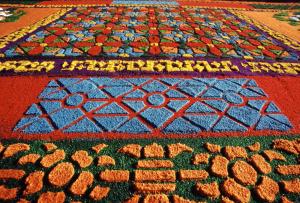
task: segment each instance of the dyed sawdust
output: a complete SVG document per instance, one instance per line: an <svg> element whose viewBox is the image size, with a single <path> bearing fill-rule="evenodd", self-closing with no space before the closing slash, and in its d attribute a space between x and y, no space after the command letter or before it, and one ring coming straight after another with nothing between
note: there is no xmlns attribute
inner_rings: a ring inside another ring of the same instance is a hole
<svg viewBox="0 0 300 203"><path fill-rule="evenodd" d="M153 195L148 195L145 197L143 202L146 203L169 203L169 199L167 195L163 194L155 194Z"/></svg>
<svg viewBox="0 0 300 203"><path fill-rule="evenodd" d="M243 4L241 1L234 1L234 2L230 0L229 2L223 1L206 0L196 1L179 0L177 1L181 4L179 5L190 6L201 6L205 8L208 7L225 8L236 8L247 9L251 9L252 7L252 6L246 3Z"/></svg>
<svg viewBox="0 0 300 203"><path fill-rule="evenodd" d="M293 141L281 139L277 139L273 141L273 148L275 149L279 149L284 151L287 152L295 154L299 154L299 151L297 149L299 144L298 141L295 140Z"/></svg>
<svg viewBox="0 0 300 203"><path fill-rule="evenodd" d="M287 36L295 40L300 41L300 33L298 30L299 28L290 25L286 22L277 20L277 19L273 17L274 13L275 12L271 12L263 11L265 12L253 11L239 11L242 13L269 27L274 30Z"/></svg>
<svg viewBox="0 0 300 203"><path fill-rule="evenodd" d="M172 168L174 165L172 161L168 160L139 160L137 164L137 168Z"/></svg>
<svg viewBox="0 0 300 203"><path fill-rule="evenodd" d="M207 142L207 144L206 142L204 146L209 152L214 153L220 153L221 151L221 146L219 145L214 144L210 143Z"/></svg>
<svg viewBox="0 0 300 203"><path fill-rule="evenodd" d="M296 149L299 155L300 152L300 139L295 139L297 140L292 141L295 149Z"/></svg>
<svg viewBox="0 0 300 203"><path fill-rule="evenodd" d="M29 195L37 192L41 190L42 190L43 186L43 180L45 173L42 171L37 171L30 173L27 177L25 181L26 188L23 193L24 196Z"/></svg>
<svg viewBox="0 0 300 203"><path fill-rule="evenodd" d="M111 4L112 0L104 0L98 1L100 0L84 0L86 1L78 0L67 1L63 0L53 0L51 1L42 1L37 4L42 5L58 5L56 6L65 5L80 5L78 6L85 5L96 5L103 4L101 5Z"/></svg>
<svg viewBox="0 0 300 203"><path fill-rule="evenodd" d="M199 201L195 202L197 201L188 200L184 198L177 195L173 195L173 199L172 197L173 201L173 203L204 203L206 202Z"/></svg>
<svg viewBox="0 0 300 203"><path fill-rule="evenodd" d="M165 193L174 192L176 188L176 184L166 183L134 183L135 190L140 193L146 193L144 194L151 193Z"/></svg>
<svg viewBox="0 0 300 203"><path fill-rule="evenodd" d="M258 154L254 154L256 155L251 156L250 160L254 167L260 172L264 174L268 174L271 173L272 169L271 165L267 162L266 161L263 156L262 156Z"/></svg>
<svg viewBox="0 0 300 203"><path fill-rule="evenodd" d="M5 148L0 141L0 153L2 153L2 152Z"/></svg>
<svg viewBox="0 0 300 203"><path fill-rule="evenodd" d="M229 162L225 157L221 156L218 155L213 158L211 162L212 162L211 165L211 170L212 174L217 176L220 177L227 177L228 175L228 166Z"/></svg>
<svg viewBox="0 0 300 203"><path fill-rule="evenodd" d="M176 172L172 170L164 170L160 171L148 170L136 170L135 173L135 181L142 182L150 181L157 182L175 182L176 180Z"/></svg>
<svg viewBox="0 0 300 203"><path fill-rule="evenodd" d="M36 100L36 96L41 92L41 87L45 87L49 81L45 76L37 76L33 77L30 76L26 77L21 77L17 79L13 77L1 77L0 82L3 86L1 94L3 99L0 104L4 108L0 108L0 120L3 124L3 128L0 129L3 134L2 138L16 138L14 137L25 139L41 139L39 138L48 139L59 139L66 138L66 139L78 137L78 133L64 133L58 132L41 135L35 135L29 136L17 133L11 133L13 127L18 121L20 113ZM281 110L288 116L292 123L299 123L300 119L296 112L300 107L296 105L296 101L300 99L300 95L297 90L300 88L299 77L281 77L279 81L276 77L260 76L254 78L267 93L276 97L276 104L281 107ZM216 133L204 132L200 135L204 137L213 136L234 136L232 135L241 136L266 135L267 131L253 131L255 130L243 133L232 132ZM112 138L149 138L149 134L108 133L108 136ZM105 135L101 133L82 133L81 138L103 137ZM20 102L20 92L26 92L28 91L33 93ZM165 136L159 133L154 133L150 136L160 138ZM282 88L284 83L285 91L280 94L277 93L278 88ZM14 103L18 108L10 109L8 103ZM298 132L298 126L294 126L295 128L291 131L292 135ZM177 138L181 136L171 134L169 138ZM280 132L274 131L274 135L276 135ZM33 79L36 84L31 84ZM293 94L289 94L288 92L293 92ZM271 88L269 84L273 84ZM187 137L191 137L190 135L186 135ZM11 90L9 92L5 89ZM4 100L7 102L2 102Z"/></svg>
<svg viewBox="0 0 300 203"><path fill-rule="evenodd" d="M74 168L72 164L68 162L63 162L54 167L50 172L48 176L48 179L50 183L54 186L60 187L65 185L70 181L73 176L75 172Z"/></svg>
<svg viewBox="0 0 300 203"><path fill-rule="evenodd" d="M33 164L37 162L37 161L41 156L38 154L27 154L29 155L25 155L21 157L18 161L18 164L23 165L30 163Z"/></svg>
<svg viewBox="0 0 300 203"><path fill-rule="evenodd" d="M248 202L250 201L251 193L249 189L241 185L234 181L235 180L230 178L226 180L225 180L222 186L223 190L226 194L228 196L237 202L244 203Z"/></svg>
<svg viewBox="0 0 300 203"><path fill-rule="evenodd" d="M180 170L179 172L179 176L180 180L184 181L189 180L189 181L192 180L204 180L208 178L209 174L204 170Z"/></svg>
<svg viewBox="0 0 300 203"><path fill-rule="evenodd" d="M5 150L3 154L3 158L7 158L13 156L18 153L23 151L27 151L30 150L30 146L28 144L20 143L15 143L17 144L12 144L8 146Z"/></svg>
<svg viewBox="0 0 300 203"><path fill-rule="evenodd" d="M276 170L279 174L284 175L300 175L300 165L280 165L276 167Z"/></svg>
<svg viewBox="0 0 300 203"><path fill-rule="evenodd" d="M31 202L25 199L21 198L17 203L31 203Z"/></svg>
<svg viewBox="0 0 300 203"><path fill-rule="evenodd" d="M247 152L245 148L238 146L234 147L236 146L226 146L224 149L224 153L226 157L230 160L237 158L246 158L247 156Z"/></svg>
<svg viewBox="0 0 300 203"><path fill-rule="evenodd" d="M158 143L153 143L153 144L145 146L144 149L144 156L147 158L163 158L164 156L164 150L162 146L157 144Z"/></svg>
<svg viewBox="0 0 300 203"><path fill-rule="evenodd" d="M58 148L57 147L55 144L51 143L44 143L43 145L46 151L49 152L54 150Z"/></svg>
<svg viewBox="0 0 300 203"><path fill-rule="evenodd" d="M294 202L290 200L285 196L284 195L281 199L281 203L294 203Z"/></svg>
<svg viewBox="0 0 300 203"><path fill-rule="evenodd" d="M232 168L232 172L235 179L242 183L246 185L255 185L255 184L257 180L257 173L253 167L249 164L244 161L238 160L239 161L235 162Z"/></svg>
<svg viewBox="0 0 300 203"><path fill-rule="evenodd" d="M243 161L238 161L233 164L232 170L234 177L238 183L233 179L227 179L222 185L222 191L235 201L232 201L226 197L222 197L222 202L250 202L251 191L239 183L254 185L257 179L257 173L252 166ZM139 159L143 150L145 158L164 158L166 154L171 159L184 152L193 152L193 148L181 143L164 145L154 143L151 145L147 145L142 151L142 146L135 144L131 144L123 147L117 151L123 153ZM187 163L200 164L209 164L209 158L212 157L210 168L212 174L221 177L229 177L228 168L229 160L233 160L236 158L247 158L247 153L245 149L241 147L225 147L224 151L225 155L228 159L222 156L213 157L215 154L204 153L192 155L193 159L189 159ZM74 166L70 163L61 163L51 170L48 177L49 182L55 186L66 186L71 180L75 173ZM135 181L161 181L176 182L176 171L170 170L158 171L142 170L144 171L132 169L135 176ZM93 173L84 171L80 173L69 189L72 194L77 195L83 195L88 191L94 180ZM255 187L258 195L262 200L267 201L274 199L279 190L277 183L264 176L261 183ZM176 191L176 184L133 183L137 193L167 193ZM129 181L131 168L127 170L107 170L98 172L101 180L108 182L125 182ZM220 196L219 183L213 182L211 183L195 183L198 192L205 197L216 198ZM37 171L30 174L25 181L27 194L31 194L35 192L40 191L43 185L41 174ZM209 175L205 170L180 170L182 166L175 166L179 168L178 177L182 180L205 180ZM170 168L174 167L174 162L167 160L138 160L137 165L133 164L134 167L141 168ZM58 150L51 154L44 156L41 162L41 165L48 168L52 166L65 158L65 152L62 150ZM80 167L88 167L93 163L93 159L84 149L76 152L72 156L73 160L78 163ZM66 198L64 192L46 192L39 196L38 202L64 202ZM255 155L251 157L253 165L261 172L266 174L271 172L272 168L261 155ZM95 186L89 196L90 198L97 201L101 200L108 196L111 188L100 186ZM170 202L166 194L145 195L144 202L154 203L157 202L164 203ZM115 154L108 154L112 156L105 155L98 157L98 166L118 165L113 158ZM206 143L205 148L212 153L221 153L221 145ZM23 163L34 163L41 157L38 155L24 158L22 156L19 161L23 158ZM190 201L176 195L174 195L174 203L193 203L196 201ZM252 151L260 151L260 143L257 142L246 148ZM100 144L91 148L98 154L108 145ZM267 156L268 160L281 159L278 155L270 153ZM140 196L134 195L128 202L141 202ZM15 198L18 190L13 188L9 197L11 199ZM299 186L299 178L296 183L286 183L288 187L295 187ZM293 153L299 153L299 150L293 141ZM3 190L0 185L0 200L2 191L5 194L9 192L7 190ZM169 150L165 153L164 147ZM55 150L57 148L53 148L47 151Z"/></svg>
<svg viewBox="0 0 300 203"><path fill-rule="evenodd" d="M14 179L18 180L22 178L25 174L25 171L21 170L13 169L0 169L0 180L2 179L6 180L7 179Z"/></svg>
<svg viewBox="0 0 300 203"><path fill-rule="evenodd" d="M270 161L277 160L286 161L286 158L280 153L273 150L264 150L263 153L268 160Z"/></svg>
<svg viewBox="0 0 300 203"><path fill-rule="evenodd" d="M46 192L42 194L41 195L38 199L37 203L48 203L50 202L61 203L65 202L65 199L66 197L64 192Z"/></svg>
<svg viewBox="0 0 300 203"><path fill-rule="evenodd" d="M126 203L139 203L139 201L141 197L140 195L133 195L131 198L123 202Z"/></svg>
<svg viewBox="0 0 300 203"><path fill-rule="evenodd" d="M194 157L193 162L194 165L204 164L208 164L210 155L207 153L200 153L198 155L197 153Z"/></svg>
<svg viewBox="0 0 300 203"><path fill-rule="evenodd" d="M4 185L0 185L0 199L4 200L8 200L16 198L18 190L20 189L16 188L6 188Z"/></svg>
<svg viewBox="0 0 300 203"><path fill-rule="evenodd" d="M106 197L108 194L110 190L111 189L107 187L95 186L95 188L91 191L90 195L89 195L91 199L96 200L100 200Z"/></svg>
<svg viewBox="0 0 300 203"><path fill-rule="evenodd" d="M298 178L296 179L295 179L288 181L282 181L283 186L285 191L289 193L300 193L300 179Z"/></svg>
<svg viewBox="0 0 300 203"><path fill-rule="evenodd" d="M41 88L46 86L49 81L48 77L41 76L29 77L22 77L15 79L18 77L1 77L0 82L3 86L0 96L0 101L2 108L0 108L0 120L4 127L0 129L2 134L1 137L9 139L13 138L30 139L48 139L50 138L54 140L65 138L66 139L74 138L78 137L78 133L67 133L58 132L40 135L33 134L29 136L25 134L12 133L12 127L17 123L20 116L20 112L23 112L32 102L36 100L36 95L39 95ZM300 123L299 110L300 106L296 104L300 98L300 94L298 94L300 86L299 77L281 77L280 80L276 77L260 76L252 76L268 94L273 95L272 98L276 98L276 102L283 112L288 116L292 123ZM83 137L98 138L103 138L107 136L114 138L149 138L149 134L109 133L105 134L101 133L84 133ZM233 132L216 133L204 132L200 135L204 137L215 136L231 136L266 135L267 131L261 130L263 131L251 131L243 133ZM28 97L20 99L20 92L32 92ZM291 133L296 134L300 130L300 126L295 125ZM160 138L166 136L159 133L154 133L151 137ZM179 138L180 136L176 134L170 134L170 138ZM276 90L284 87L286 91L280 92ZM17 108L10 108L8 104L14 104ZM273 131L277 135L282 132ZM32 80L34 80L35 84L32 84ZM186 135L186 137L191 137L190 135ZM293 92L293 94L289 94L289 92ZM211 143L215 143L212 140Z"/></svg>
<svg viewBox="0 0 300 203"><path fill-rule="evenodd" d="M258 142L254 143L254 144L247 147L247 149L248 149L253 152L256 152L260 150L260 144L261 143Z"/></svg>
<svg viewBox="0 0 300 203"><path fill-rule="evenodd" d="M64 150L57 150L55 151L51 154L49 154L43 157L40 163L43 167L49 168L50 167L56 163L64 159L65 159L65 154Z"/></svg>
<svg viewBox="0 0 300 203"><path fill-rule="evenodd" d="M100 172L100 179L107 182L125 182L129 181L129 175L130 177L129 171L125 170L107 170Z"/></svg>
<svg viewBox="0 0 300 203"><path fill-rule="evenodd" d="M193 152L193 149L190 147L186 145L179 143L174 144L168 145L169 157L169 158L173 158L180 154L180 153L185 152Z"/></svg>
<svg viewBox="0 0 300 203"><path fill-rule="evenodd" d="M71 156L72 160L76 162L81 168L85 168L89 166L93 161L93 158L92 157L88 155L88 152L83 150L78 150L80 151L77 151Z"/></svg>
<svg viewBox="0 0 300 203"><path fill-rule="evenodd" d="M286 195L290 199L292 195L297 195L300 193L299 189L300 179L286 180L292 175L299 175L299 165L293 164L298 156L293 153L289 154L285 154L286 160L293 160L287 164L281 161L279 162L273 161L274 168L270 167L270 160L274 160L273 156L277 157L280 152L276 149L271 149L273 140L269 140L269 147L265 147L265 143L262 145L261 154L253 153L247 158L242 158L232 159L229 165L229 161L226 157L213 153L203 153L191 152L191 154L182 154L177 155L180 161L184 165L177 165L177 160L149 159L136 159L117 152L123 145L117 145L112 141L106 152L92 160L90 167L96 167L100 157L104 157L105 163L109 162L105 160L111 158L121 163L120 154L124 159L125 164L130 159L128 170L122 170L118 167L119 163L116 162L114 166L108 165L104 165L112 168L115 170L107 170L100 169L96 171L81 171L80 167L68 162L59 163L52 168L43 168L43 171L34 171L25 175L25 170L19 175L18 180L19 188L13 188L17 186L4 185L3 191L7 193L9 188L14 195L15 190L22 196L18 197L10 196L2 198L0 194L0 200L4 200L8 198L14 199L22 197L29 198L34 195L37 198L45 198L45 191L57 191L58 189L69 192L65 194L65 199L70 198L67 195L71 194L82 199L88 197L92 199L92 195L100 200L107 200L103 198L115 198L113 194L109 195L103 190L94 189L93 184L100 180L106 185L99 184L99 187L107 187L108 190L114 190L109 186L114 185L131 184L131 190L124 190L126 194L142 194L139 198L129 200L128 196L124 196L123 200L127 199L127 202L146 202L148 194L159 194L163 193L168 196L167 202L173 202L173 191L181 190L189 184L191 185L190 190L199 197L206 198L212 201L231 202L247 202L253 198L263 202L272 202L281 197L278 195ZM77 146L75 141L72 142L74 149L70 151L68 147L62 147L65 152L65 156L69 159L75 154L80 151L87 152L90 148L91 144L87 143L85 147ZM19 173L17 169L0 169L0 178L5 185L8 179L16 179L15 175ZM38 148L30 143L29 155L33 152L38 153L43 147L39 140ZM193 163L196 156L200 156L199 160L205 160L202 165L196 167ZM176 202L185 203L196 203L195 199L178 199L179 195ZM159 146L163 149L167 149L170 143L157 142L157 146ZM258 173L268 173L271 169L270 177L263 177L259 179ZM16 164L23 156L16 154L12 158ZM202 144L196 143L192 144L187 142L186 146L193 146L194 149ZM57 150L51 154L43 153L36 155L44 156L53 155ZM149 201L156 202L155 198L148 195ZM145 146L152 146L151 141L146 144L142 143ZM49 198L55 198L56 193L52 193ZM203 152L204 148L198 148L199 152ZM271 158L266 158L266 154L271 154ZM123 146L128 146L128 141L126 141ZM26 167L21 164L16 167ZM279 188L277 182L283 186ZM221 154L226 154L224 149ZM232 141L227 144L234 144ZM166 154L164 150L164 159ZM184 160L180 158L185 156ZM4 170L13 170L8 172ZM201 167L205 169L197 169ZM205 170L209 169L209 173ZM221 147L226 148L226 145Z"/></svg>
<svg viewBox="0 0 300 203"><path fill-rule="evenodd" d="M0 28L1 32L0 33L0 37L1 37L5 36L22 28L33 24L56 12L60 10L59 8L22 8L23 12L24 10L26 14L20 17L20 19L15 22L12 22L0 23Z"/></svg>
<svg viewBox="0 0 300 203"><path fill-rule="evenodd" d="M114 159L112 157L105 155L98 157L98 162L97 166L107 166L111 165L114 166L116 164Z"/></svg>
<svg viewBox="0 0 300 203"><path fill-rule="evenodd" d="M198 183L196 184L196 188L197 192L198 192L202 195L207 197L216 198L220 196L220 192L218 183L216 182L211 182L213 183L201 184L203 183Z"/></svg>
<svg viewBox="0 0 300 203"><path fill-rule="evenodd" d="M264 201L269 202L274 202L275 199L277 194L279 193L279 186L275 181L270 178L266 176L264 176L261 178L261 182L256 188L255 186L255 190L259 198Z"/></svg>
<svg viewBox="0 0 300 203"><path fill-rule="evenodd" d="M97 154L101 152L99 151L101 151L109 145L107 145L102 143L100 144L99 144L95 146L92 147L92 150L96 152Z"/></svg>
<svg viewBox="0 0 300 203"><path fill-rule="evenodd" d="M227 197L222 196L221 201L221 203L233 203L235 202L231 200Z"/></svg>
<svg viewBox="0 0 300 203"><path fill-rule="evenodd" d="M82 171L74 183L72 184L70 188L70 192L75 195L83 195L86 191L90 185L92 185L94 178L93 174L87 171Z"/></svg>
<svg viewBox="0 0 300 203"><path fill-rule="evenodd" d="M141 154L142 146L141 146L137 144L131 144L127 145L119 149L118 151L121 153L127 154L131 156L136 158L140 158L141 156Z"/></svg>

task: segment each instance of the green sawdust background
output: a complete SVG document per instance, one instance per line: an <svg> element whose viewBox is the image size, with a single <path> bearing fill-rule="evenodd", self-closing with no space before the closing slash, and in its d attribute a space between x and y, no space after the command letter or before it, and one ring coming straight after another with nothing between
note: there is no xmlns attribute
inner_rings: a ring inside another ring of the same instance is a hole
<svg viewBox="0 0 300 203"><path fill-rule="evenodd" d="M194 153L189 153L185 152L172 159L164 158L164 159L173 161L175 165L173 169L177 171L181 169L204 169L209 171L210 164L201 164L197 166L190 164L194 154L204 152L210 153L202 146L207 142L224 146L239 146L246 147L260 141L261 146L260 151L272 148L272 141L275 139L288 139L288 140L300 138L300 135L296 136L279 136L249 137L241 137L203 138L169 139L142 139L116 140L94 139L82 139L55 141L53 143L60 149L66 150L66 159L62 161L68 161L73 163L76 170L75 174L70 182L66 186L59 188L50 187L50 184L44 185L43 190L37 193L27 197L27 200L37 200L38 196L43 192L50 191L65 191L67 198L67 202L73 200L79 200L83 202L90 202L88 195L95 185L105 186L109 186L111 190L108 197L103 202L120 202L133 196L133 185L131 182L125 183L106 183L99 180L99 172L106 169L114 169L134 171L138 160L140 160L117 152L122 146L129 144L138 144L144 146L155 142L163 146L166 152L168 144L180 143L188 145L194 149ZM12 157L0 160L0 168L13 169L21 169L26 171L26 174L38 170L42 170L46 172L44 179L44 183L46 183L48 174L51 169L45 169L38 164L28 164L21 166L17 164L19 158L26 154L32 153L36 153L43 156L47 154L42 145L49 141L43 141L39 140L33 141L7 140L2 140L3 145L7 146L13 143L28 143L32 148L28 151L19 153ZM96 162L85 169L80 169L78 165L71 160L71 155L78 150L84 150L88 151L89 155L95 158L102 155L109 155L115 159L117 165L108 167L96 166ZM70 186L76 179L81 171L89 171L93 173L95 178L93 185L89 189L82 197L72 195L68 190ZM177 181L175 194L190 200L204 200L208 202L217 202L220 199L210 200L201 196L195 192L195 185L197 181ZM290 154L280 151L288 160L285 162L275 160L271 162L272 168L279 164L297 164L296 155ZM267 175L277 182L284 180L290 180L296 177L292 175L288 176L281 176L273 171ZM90 148L100 143L104 143L109 146L105 148L98 154ZM216 181L219 183L225 179L210 176L201 183L206 183ZM20 187L18 181L14 180L10 180L6 182L6 186L11 187ZM298 202L300 201L300 196L289 194L283 194L291 200ZM261 202L260 200L252 196L251 202ZM278 203L283 193L277 195L277 200ZM258 152L248 152L248 156ZM230 168L234 161L230 161L229 168ZM131 173L130 180L133 180L133 173ZM251 191L254 186L248 186ZM24 182L25 177L19 182ZM261 175L258 172L258 180ZM4 184L1 180L0 184Z"/></svg>

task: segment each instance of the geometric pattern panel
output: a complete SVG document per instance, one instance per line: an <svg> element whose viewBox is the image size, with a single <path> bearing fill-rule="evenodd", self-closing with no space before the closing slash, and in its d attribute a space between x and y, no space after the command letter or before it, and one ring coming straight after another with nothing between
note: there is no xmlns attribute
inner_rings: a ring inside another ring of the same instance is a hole
<svg viewBox="0 0 300 203"><path fill-rule="evenodd" d="M107 132L137 134L141 133L186 134L200 133L204 131L215 132L236 131L243 132L252 130L271 130L286 131L292 128L291 123L274 102L269 100L268 96L257 84L254 79L240 78L230 78L224 79L196 77L192 78L170 77L158 78L148 77L123 79L103 77L92 77L88 78L62 78L51 80L38 97L39 101L31 105L16 125L14 131L30 134L41 133L50 133L56 131L61 131L65 133L102 133Z"/></svg>
<svg viewBox="0 0 300 203"><path fill-rule="evenodd" d="M79 7L74 9L50 24L46 27L42 27L36 31L7 47L3 52L6 57L24 56L63 57L71 57L86 56L93 57L97 56L110 57L147 57L151 56L166 57L208 57L270 59L292 60L296 61L300 58L295 51L287 47L251 24L245 22L226 10L220 9L192 8L174 7L111 7L91 7L87 8Z"/></svg>

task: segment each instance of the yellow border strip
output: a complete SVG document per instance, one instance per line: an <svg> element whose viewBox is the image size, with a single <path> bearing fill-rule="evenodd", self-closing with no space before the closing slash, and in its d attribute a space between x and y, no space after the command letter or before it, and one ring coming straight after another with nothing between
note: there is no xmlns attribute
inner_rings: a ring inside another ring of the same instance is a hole
<svg viewBox="0 0 300 203"><path fill-rule="evenodd" d="M45 73L55 70L57 74L78 71L87 71L91 73L102 72L112 73L124 71L135 72L169 72L167 73L176 72L196 72L200 73L204 72L211 73L238 73L245 74L254 73L264 75L269 73L285 75L292 75L296 76L300 75L300 63L296 62L259 62L244 60L237 62L232 62L231 59L223 59L219 61L215 60L214 61L200 60L191 60L187 59L182 61L176 60L161 59L145 60L140 59L138 60L127 60L123 59L109 60L102 59L98 60L91 59L87 60L76 60L68 59L60 61L56 61L56 59L51 60L39 61L27 59L29 60L9 60L0 62L0 72L11 71L15 73L32 73L36 72Z"/></svg>
<svg viewBox="0 0 300 203"><path fill-rule="evenodd" d="M1 38L0 39L0 47L1 49L5 47L7 45L12 42L14 42L23 37L27 34L32 32L39 28L40 27L48 24L56 20L66 13L67 12L71 10L71 8L64 8L53 14L51 14L51 15L32 25L27 26L8 35ZM1 56L3 57L1 53L0 58Z"/></svg>

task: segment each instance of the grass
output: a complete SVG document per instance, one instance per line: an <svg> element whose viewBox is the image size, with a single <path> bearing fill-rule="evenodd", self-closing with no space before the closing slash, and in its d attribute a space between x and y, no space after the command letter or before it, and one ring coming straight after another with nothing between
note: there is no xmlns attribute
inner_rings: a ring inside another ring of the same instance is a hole
<svg viewBox="0 0 300 203"><path fill-rule="evenodd" d="M37 0L1 0L0 4L26 4L30 5L35 4L42 1Z"/></svg>
<svg viewBox="0 0 300 203"><path fill-rule="evenodd" d="M15 9L11 11L13 15L9 16L10 17L6 17L4 21L0 21L1 22L13 22L17 21L20 17L26 14L26 12L22 10L19 10Z"/></svg>
<svg viewBox="0 0 300 203"><path fill-rule="evenodd" d="M249 4L253 7L257 9L271 9L282 10L295 9L299 9L300 5L293 6L289 5L285 5L281 4L280 5L272 4Z"/></svg>
<svg viewBox="0 0 300 203"><path fill-rule="evenodd" d="M288 12L279 12L281 13L277 13L273 15L273 17L280 21L285 21L289 24L293 26L297 26L300 25L300 22L295 21L290 19L289 16ZM300 12L294 12L293 15L299 15Z"/></svg>

